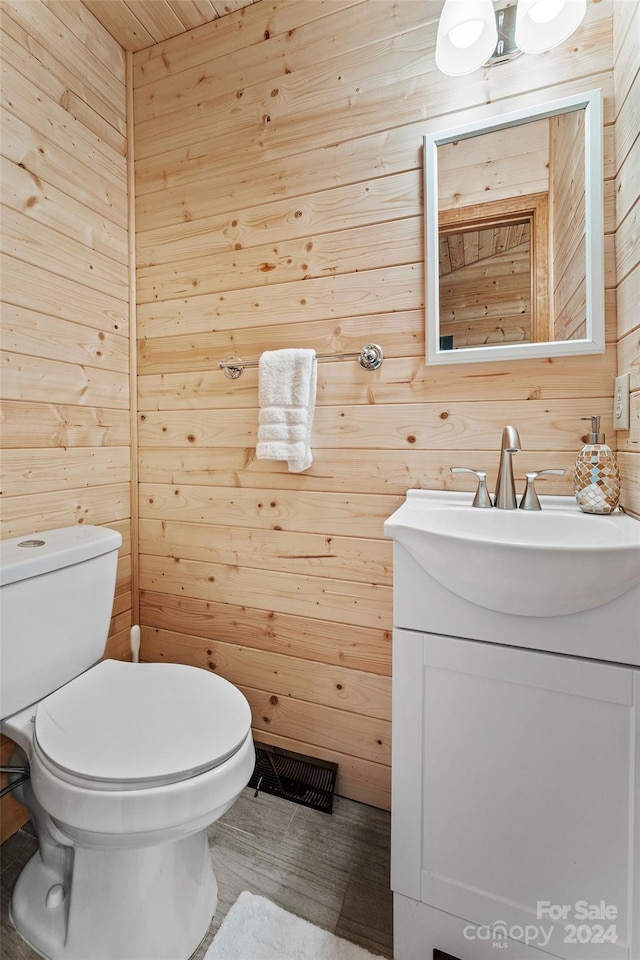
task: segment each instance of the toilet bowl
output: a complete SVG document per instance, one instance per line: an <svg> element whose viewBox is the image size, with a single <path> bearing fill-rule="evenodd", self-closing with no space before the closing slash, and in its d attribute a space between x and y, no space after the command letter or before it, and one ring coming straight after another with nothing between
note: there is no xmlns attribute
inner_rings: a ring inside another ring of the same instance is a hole
<svg viewBox="0 0 640 960"><path fill-rule="evenodd" d="M46 610L39 626L46 641L60 635L61 658L70 660L67 681L29 703L29 694L49 685L39 674L33 683L15 670L15 685L6 691L8 702L22 707L2 718L0 729L22 749L29 760L31 780L17 788L16 797L28 807L38 834L39 847L16 881L11 902L11 918L22 937L48 960L188 960L205 936L216 908L217 887L208 846L207 828L231 806L251 776L255 761L249 704L239 690L219 676L192 666L105 660L78 672L78 650L66 653L67 636L62 623L47 623ZM23 583L54 577L55 583L34 583L40 596L58 597L50 606L63 622L86 606L86 598L66 607L56 591L58 565L63 562L63 585L73 585L75 569L111 552L113 565L118 541L104 539L102 528L94 528L98 546L86 547L92 532L81 534L81 559L63 530L45 535L55 559L36 562L36 572L11 569L13 542L2 543L3 635L25 636L27 648L35 643L31 631L22 631L23 616L42 615L42 607L24 607L30 596ZM104 589L103 570L83 582ZM116 575L107 578L106 590L112 590ZM17 585L21 592L14 594L4 588ZM74 624L74 649L80 635Z"/></svg>
<svg viewBox="0 0 640 960"><path fill-rule="evenodd" d="M173 664L137 664L105 660L35 705L3 721L2 728L30 757L32 797L27 802L43 826L40 847L21 875L12 895L11 916L20 934L46 958L74 960L175 960L190 957L206 933L216 907L216 885L208 849L207 828L230 807L251 776L255 760L249 706L240 691L220 677L192 667Z"/></svg>

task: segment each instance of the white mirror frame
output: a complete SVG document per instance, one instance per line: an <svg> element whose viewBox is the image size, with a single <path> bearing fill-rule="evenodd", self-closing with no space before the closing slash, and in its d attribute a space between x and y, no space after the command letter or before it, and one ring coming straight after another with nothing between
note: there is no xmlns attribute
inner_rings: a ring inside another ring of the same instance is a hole
<svg viewBox="0 0 640 960"><path fill-rule="evenodd" d="M560 99L426 135L424 139L425 217L425 247L427 294L426 301L426 364L436 364L551 357L603 353L605 348L604 293L604 255L602 97L600 89ZM438 171L437 148L441 145L495 131L523 123L546 118L577 110L585 110L585 246L586 296L586 338L555 342L551 341L462 348L455 350L441 350L439 334L439 288Z"/></svg>

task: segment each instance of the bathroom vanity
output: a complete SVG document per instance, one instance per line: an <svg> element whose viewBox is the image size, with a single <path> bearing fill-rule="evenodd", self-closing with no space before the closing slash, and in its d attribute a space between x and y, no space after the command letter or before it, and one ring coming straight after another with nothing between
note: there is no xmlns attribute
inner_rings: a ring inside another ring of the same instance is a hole
<svg viewBox="0 0 640 960"><path fill-rule="evenodd" d="M640 524L619 514L615 526L598 525L607 518L583 516L572 498L542 497L543 511L532 517L522 512L472 509L469 494L411 490L404 505L388 520L384 530L394 541L392 872L395 911L394 950L395 960L487 960L496 956L525 960L549 956L574 960L639 960L640 946ZM612 568L610 593L624 592L604 602L594 578ZM519 590L527 615L510 612ZM474 602L460 595L460 591L479 590ZM589 552L582 568L579 553Z"/></svg>

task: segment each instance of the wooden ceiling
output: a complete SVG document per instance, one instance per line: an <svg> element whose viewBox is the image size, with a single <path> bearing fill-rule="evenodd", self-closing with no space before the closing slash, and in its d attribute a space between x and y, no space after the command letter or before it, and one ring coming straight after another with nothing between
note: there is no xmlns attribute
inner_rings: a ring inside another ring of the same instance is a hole
<svg viewBox="0 0 640 960"><path fill-rule="evenodd" d="M83 0L84 4L125 50L137 51L188 31L258 1L254 0Z"/></svg>
<svg viewBox="0 0 640 960"><path fill-rule="evenodd" d="M487 228L473 231L440 233L439 242L439 273L441 277L469 265L511 250L518 250L522 246L528 247L531 234L529 220L514 224L494 225Z"/></svg>

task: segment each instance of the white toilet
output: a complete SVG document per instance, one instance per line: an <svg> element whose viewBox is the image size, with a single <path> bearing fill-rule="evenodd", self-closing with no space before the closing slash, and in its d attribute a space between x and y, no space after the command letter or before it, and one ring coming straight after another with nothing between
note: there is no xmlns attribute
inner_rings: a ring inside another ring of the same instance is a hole
<svg viewBox="0 0 640 960"><path fill-rule="evenodd" d="M252 775L255 760L249 706L242 693L226 680L198 668L175 664L138 664L109 660L97 662L104 651L113 601L120 533L88 524L0 542L1 638L0 729L27 753L32 779L16 789L16 797L28 807L39 836L39 849L21 872L12 895L11 914L16 928L38 953L51 960L188 960L205 935L216 907L217 888L207 841L207 828L231 806Z"/></svg>

